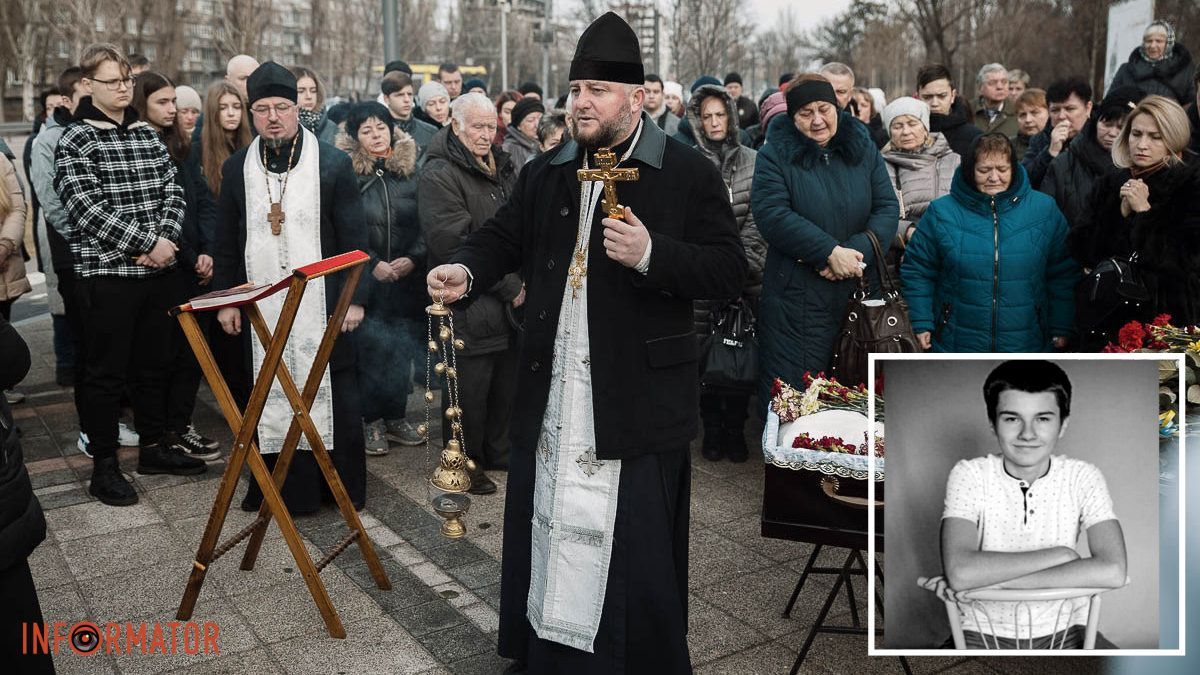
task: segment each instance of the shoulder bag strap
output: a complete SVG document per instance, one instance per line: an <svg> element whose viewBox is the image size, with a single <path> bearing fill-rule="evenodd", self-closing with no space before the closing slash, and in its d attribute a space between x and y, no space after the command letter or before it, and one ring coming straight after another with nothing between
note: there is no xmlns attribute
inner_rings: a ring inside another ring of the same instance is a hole
<svg viewBox="0 0 1200 675"><path fill-rule="evenodd" d="M875 257L876 268L880 278L881 288L885 294L891 295L897 292L896 286L887 268L884 258L884 253L880 243L873 231L868 228L864 231L870 241Z"/></svg>

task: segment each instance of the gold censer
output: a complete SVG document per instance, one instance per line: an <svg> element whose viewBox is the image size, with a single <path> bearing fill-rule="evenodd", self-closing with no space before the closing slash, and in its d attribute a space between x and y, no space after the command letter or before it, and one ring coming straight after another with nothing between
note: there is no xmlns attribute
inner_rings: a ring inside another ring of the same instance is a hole
<svg viewBox="0 0 1200 675"><path fill-rule="evenodd" d="M457 351L465 347L463 341L455 338L452 314L439 298L427 308L427 356L425 401L426 421L418 430L425 436L427 455L432 456L430 425L434 396L432 385L434 376L443 378L443 395L446 399L445 424L450 425L451 432L430 478L430 486L441 492L431 500L435 513L444 520L440 533L449 538L459 538L465 535L466 529L462 519L470 507L470 499L465 493L471 488L471 475L475 470L475 463L466 455L462 429L462 412L459 402L456 356Z"/></svg>

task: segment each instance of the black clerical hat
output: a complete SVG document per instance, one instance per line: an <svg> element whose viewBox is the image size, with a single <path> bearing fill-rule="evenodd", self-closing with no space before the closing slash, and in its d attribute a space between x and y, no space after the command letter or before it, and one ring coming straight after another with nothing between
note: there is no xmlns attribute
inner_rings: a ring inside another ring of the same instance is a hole
<svg viewBox="0 0 1200 675"><path fill-rule="evenodd" d="M612 12L607 12L592 23L581 35L569 71L569 80L597 80L640 85L644 83L644 69L641 52L637 36L631 27L619 16Z"/></svg>
<svg viewBox="0 0 1200 675"><path fill-rule="evenodd" d="M254 70L247 79L247 91L248 105L252 105L258 100L270 97L280 97L297 103L297 80L294 74L286 68L272 61L267 61Z"/></svg>

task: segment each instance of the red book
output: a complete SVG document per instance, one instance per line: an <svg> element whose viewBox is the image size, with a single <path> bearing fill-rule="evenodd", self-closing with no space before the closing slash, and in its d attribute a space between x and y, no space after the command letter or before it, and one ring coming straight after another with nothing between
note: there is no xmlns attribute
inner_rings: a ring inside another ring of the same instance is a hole
<svg viewBox="0 0 1200 675"><path fill-rule="evenodd" d="M257 301L273 294L286 287L292 281L290 276L272 284L246 284L223 290L211 292L191 299L188 304L193 311L217 309L239 306Z"/></svg>

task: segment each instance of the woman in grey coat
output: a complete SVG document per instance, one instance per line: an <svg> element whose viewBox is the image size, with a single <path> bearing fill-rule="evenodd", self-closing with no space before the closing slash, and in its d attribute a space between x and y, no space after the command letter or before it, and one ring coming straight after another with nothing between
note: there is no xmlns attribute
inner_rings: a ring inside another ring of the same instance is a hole
<svg viewBox="0 0 1200 675"><path fill-rule="evenodd" d="M750 193L757 152L738 142L738 116L734 101L722 86L703 85L694 92L688 104L687 115L692 129L697 131L695 148L718 167L727 189L749 265L749 273L741 299L755 311L762 286L762 272L766 254L766 245L755 225L750 208ZM749 454L743 431L749 400L749 392L714 391L706 387L701 393L701 415L705 431L702 452L706 460L715 461L727 456L732 462L744 462ZM703 339L710 333L709 317L712 309L723 307L735 297L697 301L694 305L695 323L698 335Z"/></svg>
<svg viewBox="0 0 1200 675"><path fill-rule="evenodd" d="M903 96L891 102L882 112L884 127L888 132L890 140L882 150L888 174L899 201L900 215L897 230L897 241L902 248L911 237L920 219L931 201L949 193L953 174L962 161L942 134L929 132L929 106L921 100Z"/></svg>

